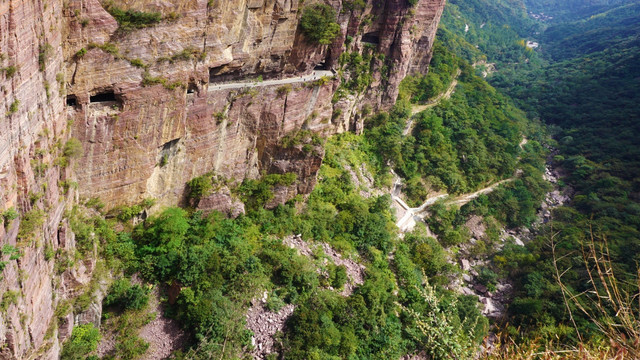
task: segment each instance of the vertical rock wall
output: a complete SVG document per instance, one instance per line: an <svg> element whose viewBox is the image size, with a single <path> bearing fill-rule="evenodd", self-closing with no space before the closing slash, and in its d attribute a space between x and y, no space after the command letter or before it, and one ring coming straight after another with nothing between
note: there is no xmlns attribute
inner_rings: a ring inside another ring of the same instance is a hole
<svg viewBox="0 0 640 360"><path fill-rule="evenodd" d="M347 9L340 0L330 2L338 15L341 33L332 45L324 46L309 43L297 28L301 10L298 1L281 0L195 1L165 3L117 0L114 4L123 8L159 12L166 18L157 25L132 31L117 29L108 21L91 21L83 26L70 26L67 56L68 91L79 101L71 110L75 119L74 134L87 146L79 174L81 195L99 196L110 206L124 202L134 203L151 196L161 199L159 205L174 204L181 201L186 180L210 171L227 178L254 178L273 168L271 162L283 163L278 149L283 136L304 128L326 136L343 131L361 129L361 109L366 105L374 109L387 109L395 102L400 82L409 71L425 70L444 0L422 0L412 7L405 0L371 1L362 9ZM321 86L297 83L285 93L275 85L242 90L213 90L215 84L261 79L288 78L310 73L319 63L326 69L338 69L340 53L364 51L376 54L370 68L373 81L366 91L332 102L341 80L334 80ZM307 172L308 161L299 161L278 168L298 173L304 192L312 189L317 168ZM69 23L73 25L96 14L86 15L84 5L75 0L69 6L81 10L70 13ZM106 92L114 94L114 102L92 103L89 97ZM109 39L87 35L110 33ZM334 116L338 107L342 116ZM73 54L87 51L82 57Z"/></svg>
<svg viewBox="0 0 640 360"><path fill-rule="evenodd" d="M66 112L61 92L64 88L64 74L62 1L11 1L0 2L0 92L0 213L13 208L22 215L10 222L5 220L0 227L0 249L8 245L19 249L20 258L12 260L6 254L1 258L7 263L0 277L0 294L2 298L0 317L0 359L25 359L40 356L44 358L56 358L59 349L54 328L48 333L57 301L54 286L54 262L45 260L45 249L52 251L65 247L65 239L57 236L67 201L58 185L69 170L55 165L55 159L61 155L60 145L65 143L67 128ZM74 245L67 241L67 246Z"/></svg>

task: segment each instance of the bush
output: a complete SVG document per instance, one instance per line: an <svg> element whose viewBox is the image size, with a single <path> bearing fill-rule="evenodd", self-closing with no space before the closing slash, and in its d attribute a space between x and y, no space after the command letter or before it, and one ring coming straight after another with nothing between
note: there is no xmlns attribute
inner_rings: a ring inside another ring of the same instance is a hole
<svg viewBox="0 0 640 360"><path fill-rule="evenodd" d="M26 213L25 213L22 219L18 233L18 239L22 241L25 240L30 240L35 232L43 225L44 221L44 212L39 209L34 209Z"/></svg>
<svg viewBox="0 0 640 360"><path fill-rule="evenodd" d="M278 312L285 304L283 300L276 294L275 293L271 293L268 298L266 303L265 306L266 309L272 312Z"/></svg>
<svg viewBox="0 0 640 360"><path fill-rule="evenodd" d="M339 290L343 288L348 279L346 268L344 265L340 265L335 267L334 271L332 271L331 275L332 275L330 280L331 282L331 286L334 288Z"/></svg>
<svg viewBox="0 0 640 360"><path fill-rule="evenodd" d="M17 71L17 67L13 66L9 66L5 68L4 69L5 73L7 78L11 78Z"/></svg>
<svg viewBox="0 0 640 360"><path fill-rule="evenodd" d="M81 142L77 139L75 138L71 138L66 142L64 147L63 154L65 157L76 158L81 157L83 153L83 150Z"/></svg>
<svg viewBox="0 0 640 360"><path fill-rule="evenodd" d="M6 115L8 116L13 114L17 112L20 102L18 99L15 99L11 104L9 108L9 110Z"/></svg>
<svg viewBox="0 0 640 360"><path fill-rule="evenodd" d="M144 62L142 60L138 59L132 59L131 61L130 59L130 64L133 66L140 68L145 68L146 66Z"/></svg>
<svg viewBox="0 0 640 360"><path fill-rule="evenodd" d="M106 9L115 19L119 24L121 29L126 30L138 29L151 26L161 21L163 16L158 12L143 12L131 10L124 10L110 3L106 8Z"/></svg>
<svg viewBox="0 0 640 360"><path fill-rule="evenodd" d="M278 87L276 91L278 96L281 97L285 96L291 92L292 90L292 85L288 84Z"/></svg>
<svg viewBox="0 0 640 360"><path fill-rule="evenodd" d="M48 43L44 43L46 44L40 45L38 58L39 66L40 71L44 71L46 66L46 62L48 61L51 56L53 51L53 47Z"/></svg>
<svg viewBox="0 0 640 360"><path fill-rule="evenodd" d="M194 178L187 183L189 191L188 196L189 199L199 201L203 197L209 195L213 189L213 183L211 174L207 174Z"/></svg>
<svg viewBox="0 0 640 360"><path fill-rule="evenodd" d="M111 286L108 293L103 302L103 306L115 306L124 310L139 310L143 308L147 305L149 298L149 290L139 285L132 285L129 279L117 279Z"/></svg>
<svg viewBox="0 0 640 360"><path fill-rule="evenodd" d="M498 278L498 276L495 272L488 268L484 267L482 267L479 272L478 278L477 279L479 282L487 287L489 291L495 291Z"/></svg>
<svg viewBox="0 0 640 360"><path fill-rule="evenodd" d="M86 48L83 47L75 53L75 57L78 58L82 58L87 52Z"/></svg>
<svg viewBox="0 0 640 360"><path fill-rule="evenodd" d="M132 219L143 211L143 210L142 206L138 205L134 205L130 206L122 206L119 208L119 212L117 216L116 216L118 220L122 222L126 222Z"/></svg>
<svg viewBox="0 0 640 360"><path fill-rule="evenodd" d="M2 299L0 302L0 311L5 312L8 308L9 306L13 304L17 304L20 293L17 291L12 290L8 290L2 295Z"/></svg>
<svg viewBox="0 0 640 360"><path fill-rule="evenodd" d="M92 323L87 324L74 327L69 341L64 345L60 360L80 360L85 359L88 354L96 350L100 337L99 331Z"/></svg>
<svg viewBox="0 0 640 360"><path fill-rule="evenodd" d="M16 208L12 207L2 212L1 216L4 221L5 228L6 227L10 226L11 221L18 217L18 212L14 209Z"/></svg>
<svg viewBox="0 0 640 360"><path fill-rule="evenodd" d="M329 5L323 4L318 4L306 7L303 12L300 22L300 26L304 35L313 42L324 45L330 44L340 32L340 26L335 22L336 16L335 11Z"/></svg>

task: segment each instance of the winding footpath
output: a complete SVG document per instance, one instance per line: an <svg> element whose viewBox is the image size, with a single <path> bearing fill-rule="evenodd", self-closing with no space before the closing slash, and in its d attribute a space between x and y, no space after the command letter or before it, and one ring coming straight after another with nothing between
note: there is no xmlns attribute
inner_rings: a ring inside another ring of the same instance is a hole
<svg viewBox="0 0 640 360"><path fill-rule="evenodd" d="M391 169L394 181L390 194L396 208L402 212L402 216L397 220L396 225L402 233L412 230L418 221L423 221L428 214L427 208L441 200L447 199L450 195L447 193L442 193L428 198L418 207L412 208L400 197L402 188L402 179ZM496 188L501 185L515 180L521 173L517 172L511 178L505 179L491 184L486 187L471 193L465 194L446 200L444 204L448 206L462 206L475 199L481 195L490 193ZM428 104L422 105L416 105L412 107L412 116L402 134L406 136L412 131L414 124L414 115L427 109L437 106L442 100L450 98L454 91L458 83L457 79L461 72L459 68L454 79L446 91L435 98ZM519 144L519 148L523 149L528 140L525 136Z"/></svg>
<svg viewBox="0 0 640 360"><path fill-rule="evenodd" d="M423 111L436 106L439 105L442 100L449 99L454 92L456 87L458 83L458 78L461 73L461 69L458 69L455 76L453 80L446 91L440 94L426 104L420 105L416 105L412 106L412 115L407 124L403 132L403 135L406 136L413 130L414 125L414 121L413 116Z"/></svg>
<svg viewBox="0 0 640 360"><path fill-rule="evenodd" d="M259 81L249 81L225 83L210 83L208 89L209 92L223 90L227 90L260 87L301 83L319 80L323 77L330 77L334 76L334 72L327 70L314 70L308 75L279 79Z"/></svg>

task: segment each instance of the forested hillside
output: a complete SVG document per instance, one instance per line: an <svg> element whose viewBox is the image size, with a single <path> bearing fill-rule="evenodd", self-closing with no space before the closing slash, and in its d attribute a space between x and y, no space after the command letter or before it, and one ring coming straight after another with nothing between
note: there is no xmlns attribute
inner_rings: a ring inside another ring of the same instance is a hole
<svg viewBox="0 0 640 360"><path fill-rule="evenodd" d="M540 14L544 13L547 17L551 17L550 21L558 23L581 19L604 12L613 7L634 2L632 0L524 0L525 3L530 13L536 14Z"/></svg>
<svg viewBox="0 0 640 360"><path fill-rule="evenodd" d="M532 118L537 118L546 123L555 140L559 153L553 157L553 166L566 175L559 184L576 192L570 205L555 208L552 219L525 248L506 248L494 258L494 265L514 281L517 290L505 324L509 324L507 331L520 342L536 339L541 343L556 342L556 348L570 348L582 340L594 348L612 340L615 352L623 345L637 350L638 306L628 303L638 291L637 272L640 255L640 181L640 149L637 144L640 133L640 72L639 61L640 4L628 1L556 2L531 0L526 3L529 12L557 16L534 25L513 11L514 18L504 20L499 14L477 18L478 11L462 1L452 1L444 16L441 33L452 33L480 49L489 62L496 63L496 72L488 76L489 82L508 95ZM529 49L524 46L529 39L540 43L537 49ZM480 31L477 24L502 23L496 30L484 25ZM490 48L495 38L501 39L505 46ZM614 286L621 297L605 293ZM580 294L576 301L570 299L572 294ZM512 4L513 9L520 9L522 4ZM465 22L471 26L465 32ZM637 353L626 353L633 358ZM476 59L483 55L473 54Z"/></svg>

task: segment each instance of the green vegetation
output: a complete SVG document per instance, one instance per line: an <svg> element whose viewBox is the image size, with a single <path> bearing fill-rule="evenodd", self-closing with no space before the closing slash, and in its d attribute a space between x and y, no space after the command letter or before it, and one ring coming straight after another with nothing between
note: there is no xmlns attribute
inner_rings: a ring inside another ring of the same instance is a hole
<svg viewBox="0 0 640 360"><path fill-rule="evenodd" d="M20 258L22 254L21 254L20 250L13 246L8 244L5 244L0 251L0 273L3 271L6 266L8 260L9 261L16 260ZM8 257L6 261L2 260L5 256L9 256Z"/></svg>
<svg viewBox="0 0 640 360"><path fill-rule="evenodd" d="M289 94L292 90L292 85L288 84L280 86L276 90L278 96L283 97Z"/></svg>
<svg viewBox="0 0 640 360"><path fill-rule="evenodd" d="M18 299L20 295L19 291L13 290L6 290L2 295L2 299L0 302L0 312L5 313L10 305L15 305L18 303Z"/></svg>
<svg viewBox="0 0 640 360"><path fill-rule="evenodd" d="M48 43L45 43L40 45L39 49L38 60L40 72L45 70L47 61L49 60L51 56L53 51L53 47Z"/></svg>
<svg viewBox="0 0 640 360"><path fill-rule="evenodd" d="M33 240L34 235L40 230L44 222L44 211L38 208L33 207L33 209L23 214L20 222L20 226L17 237L19 241L23 243L28 241Z"/></svg>
<svg viewBox="0 0 640 360"><path fill-rule="evenodd" d="M363 56L357 52L350 53L346 52L340 55L339 62L343 72L347 72L349 76L348 80L343 77L343 83L341 86L353 92L360 93L367 89L373 80L373 76L371 71L372 63L375 59L370 51L366 51Z"/></svg>
<svg viewBox="0 0 640 360"><path fill-rule="evenodd" d="M409 235L410 247L397 240L389 196L363 198L352 182L349 169L359 169L363 163L376 172L379 166L369 162L368 146L363 137L347 133L328 140L326 160L320 171L319 182L301 212L295 200L270 210L263 209L274 186L290 186L296 183L295 174L267 175L258 180L246 180L233 191L245 202L247 214L236 219L225 219L219 212L204 216L199 212L170 208L127 231L116 234L94 221L98 250L108 261L110 268L118 268L125 273L138 273L146 282L179 286L180 291L165 315L178 319L193 336L195 345L182 355L186 359L231 358L240 356L250 344L251 334L245 327L245 312L254 298L268 290L267 308L276 311L289 303L297 306L281 339L280 353L290 358L396 358L416 351L424 343L434 344L440 348L472 349L487 331L486 322L480 314L476 300L459 297L438 285L434 289L425 284L427 278L443 279L452 268L438 243L419 232ZM327 242L346 256L358 257L367 267L364 283L347 298L328 288L341 289L350 280L345 267L325 262L322 255L307 257L283 244L281 237L300 233L304 239ZM129 306L145 303L146 285L132 285L125 277L113 283L104 305L117 308L132 321L144 318ZM440 336L434 339L420 335L422 319L412 316L419 313L429 317L435 306L448 322L432 324L439 331L454 331L455 337ZM213 176L207 175L190 181L189 187L195 196L206 194L213 185ZM424 300L421 294L428 290L437 304ZM433 358L445 358L445 349ZM117 343L131 342L121 336ZM422 249L419 255L414 255L414 248ZM442 285L443 280L433 280Z"/></svg>
<svg viewBox="0 0 640 360"><path fill-rule="evenodd" d="M477 17L489 9L484 1L453 1L443 16L445 34L457 44L463 44L462 38L479 47L489 61L498 63L498 72L488 78L492 84L509 95L533 118L540 118L549 124L560 153L553 158L555 166L568 175L558 183L562 190L569 185L575 192L572 203L554 209L551 223L541 228L537 236L525 246L509 245L493 257L492 269L482 269L483 280L490 284L496 275L509 277L515 285L515 298L509 309L508 327L505 331L519 344L538 338L539 344L552 342L568 346L591 348L603 343L612 344L613 349L629 346L636 339L629 327L619 326L622 338L609 328L624 318L609 301L602 301L591 296L615 282L623 294L637 294L637 265L640 258L640 229L637 192L640 173L640 153L637 148L640 86L636 80L640 75L637 65L640 53L636 37L639 30L640 5L631 1L596 1L590 2L542 0L525 1L531 10L556 17L545 24L534 24L521 13L524 8L497 1L503 8ZM524 183L515 182L485 198L480 197L461 210L485 213L511 225L528 224L535 214L528 212L508 210L517 203L536 201L524 195L536 186L523 177ZM524 38L530 38L537 31L535 38L545 51L538 53L524 47ZM609 266L610 271L604 276L588 277L597 264ZM466 46L456 46L456 53L465 55ZM563 293L568 298L577 293L576 301L563 301ZM481 59L480 55L467 52L473 59ZM469 32L464 32L465 24L470 24ZM495 207L505 209L496 214Z"/></svg>
<svg viewBox="0 0 640 360"><path fill-rule="evenodd" d="M86 359L89 354L97 349L97 346L100 339L100 335L99 331L92 323L87 324L74 327L70 339L64 344L61 355L61 360L81 360Z"/></svg>
<svg viewBox="0 0 640 360"><path fill-rule="evenodd" d="M131 59L130 62L131 65L140 68L146 68L147 66L142 60L138 59Z"/></svg>
<svg viewBox="0 0 640 360"><path fill-rule="evenodd" d="M459 66L458 64L459 60L451 52L446 49L441 41L436 41L433 48L433 57L427 74L420 76L408 76L402 81L400 90L403 95L408 97L412 103L418 103L425 102L445 92L449 84L453 81Z"/></svg>
<svg viewBox="0 0 640 360"><path fill-rule="evenodd" d="M363 0L345 0L343 3L343 11L348 10L352 11L357 10L364 10L366 6L366 2Z"/></svg>
<svg viewBox="0 0 640 360"><path fill-rule="evenodd" d="M125 31L130 31L130 30L143 28L155 25L162 20L162 14L158 12L144 12L132 10L125 10L109 2L105 3L105 9L115 18L119 25L119 28Z"/></svg>
<svg viewBox="0 0 640 360"><path fill-rule="evenodd" d="M114 306L126 310L141 310L147 305L149 298L149 288L144 288L138 284L132 285L129 279L123 278L115 281L111 286L106 296L103 301L103 306Z"/></svg>
<svg viewBox="0 0 640 360"><path fill-rule="evenodd" d="M251 209L255 210L264 207L273 197L272 188L276 186L291 186L296 182L297 176L293 173L288 173L286 174L271 174L263 176L260 180L247 179L240 185L236 191L240 195L240 199Z"/></svg>
<svg viewBox="0 0 640 360"><path fill-rule="evenodd" d="M417 206L427 195L429 191L446 191L451 194L469 192L501 179L512 177L517 167L526 170L526 181L535 184L535 194L528 195L533 201L527 204L529 213L535 213L536 200L541 200L544 192L540 176L545 163L537 154L543 153L540 144L545 137L538 124L529 122L524 113L517 109L509 99L498 92L475 74L472 67L449 51L450 43L436 43L431 78L452 80L457 68L461 69L458 85L450 100L441 102L439 106L424 111L414 116L412 132L407 136L403 135L411 110L408 100L423 101L433 96L434 89L443 91L448 85L434 87L420 85L425 84L424 77L411 79L403 83L399 101L390 113L376 114L366 124L365 136L378 151L379 163L392 163L396 172L406 180L405 193L409 196L410 203ZM530 154L525 156L518 145L522 139L523 134L535 139L530 148L524 150ZM522 159L518 165L518 156Z"/></svg>
<svg viewBox="0 0 640 360"><path fill-rule="evenodd" d="M0 69L0 70L4 71L5 74L7 78L10 78L14 76L18 69L16 66L7 66L9 67L1 68Z"/></svg>
<svg viewBox="0 0 640 360"><path fill-rule="evenodd" d="M82 144L78 139L74 138L70 138L65 144L63 150L63 155L66 157L73 158L77 158L82 156L83 155L83 151Z"/></svg>
<svg viewBox="0 0 640 360"><path fill-rule="evenodd" d="M302 144L309 144L315 146L319 146L323 144L323 140L319 137L317 133L309 130L299 130L287 134L281 139L280 143L283 148L286 149Z"/></svg>
<svg viewBox="0 0 640 360"><path fill-rule="evenodd" d="M258 179L246 179L240 184L207 173L186 183L191 207L224 183L245 205L246 213L231 220L216 212L206 215L191 208L168 208L133 225L132 220L153 203L122 206L111 212L108 220L77 207L67 214L82 255L96 250L116 277L104 301L106 326L116 334L116 358L136 358L150 346L137 336L136 331L152 317L145 313L153 284L167 300L165 315L178 320L192 336L190 346L175 359L241 358L251 350L251 333L246 327L246 312L253 300L267 292L266 310L275 312L290 304L296 307L283 332L278 334L275 358L326 359L391 359L424 351L430 359L472 358L489 328L474 296L462 296L446 288L461 271L455 264L457 252L467 249L475 255L491 257L491 263L475 267L477 281L493 292L503 277L514 283L514 298L503 326L505 336L519 344L535 343L529 353L538 354L546 344L599 344L603 337L596 325L615 319L616 309L607 307L602 315L594 297L608 282L588 277L602 249L610 259L606 274L617 274L623 294L633 294L640 249L638 190L637 107L637 50L630 37L615 38L608 29L635 31L637 11L634 5L570 25L550 26L541 36L547 43L548 55L541 56L523 45L530 31L545 30L525 17L525 10L506 0L451 1L444 15L429 74L405 79L397 104L387 112L372 114L364 107L365 127L363 135L341 134L324 141L310 130L289 133L280 143L285 150L311 152L324 145L325 155L314 190L303 200L302 195L279 205L271 203L277 188L300 185L295 174L264 174ZM404 191L412 205L418 205L434 192L467 193L508 178L490 194L481 195L460 208L441 202L430 207L427 222L433 238L423 225L399 238L389 195L380 195L369 187L391 186L390 167L406 181ZM550 188L542 179L549 144L558 146L563 154L552 158L569 175L558 184L576 189L572 205L555 208L551 224L543 225L525 247L509 241L495 251L501 227L526 227L533 224L541 201ZM341 92L363 93L373 80L371 70L385 61L368 47L363 53L344 53L340 59ZM337 266L320 249L307 257L281 240L295 233L311 244L326 243L345 257L365 265L364 280L346 297L338 292L353 280L345 266ZM308 40L328 45L339 32L332 8L326 5L307 5L302 11L300 28ZM95 349L98 336L90 325L73 332L62 353L66 359L84 358ZM443 93L461 70L452 97L413 116L411 103L425 103ZM470 246L466 223L472 215L481 216L487 235ZM471 62L496 62L501 73L488 77L497 90L480 77ZM37 213L22 216L21 239L39 226ZM161 18L128 14L129 28L149 26ZM56 255L56 271L62 272L78 255L60 253ZM541 124L526 117L552 121L557 143L548 139ZM87 306L93 294L88 290L72 304L78 309ZM166 79L145 75L144 85L170 85ZM566 292L585 294L575 304L561 301ZM358 12L365 5L359 1L348 1L344 8ZM77 146L67 143L63 156L72 156ZM192 59L194 53L177 53L175 60ZM284 97L292 87L281 87L276 94ZM87 201L86 206L100 209L98 201ZM632 331L624 335L633 347ZM132 284L133 273L143 284ZM564 286L555 281L561 271ZM499 91L513 95L515 102Z"/></svg>
<svg viewBox="0 0 640 360"><path fill-rule="evenodd" d="M210 194L213 190L213 174L208 173L204 175L194 178L187 183L188 191L188 198L192 201L199 202L200 199Z"/></svg>
<svg viewBox="0 0 640 360"><path fill-rule="evenodd" d="M84 48L82 48L76 52L74 56L78 59L83 57L87 52L86 48L82 47Z"/></svg>
<svg viewBox="0 0 640 360"><path fill-rule="evenodd" d="M151 86L159 84L163 85L164 88L168 90L174 90L180 87L183 88L187 88L187 85L180 81L176 81L172 82L165 78L160 76L156 77L151 76L148 72L144 72L143 77L142 86Z"/></svg>
<svg viewBox="0 0 640 360"><path fill-rule="evenodd" d="M340 28L336 21L336 16L335 12L331 6L324 4L316 4L304 7L299 23L301 29L306 38L313 42L323 45L328 45L333 41L340 32Z"/></svg>
<svg viewBox="0 0 640 360"><path fill-rule="evenodd" d="M19 105L20 105L20 101L17 99L16 99L10 104L8 112L7 111L6 116L10 116L18 111Z"/></svg>
<svg viewBox="0 0 640 360"><path fill-rule="evenodd" d="M98 48L112 55L117 58L121 57L120 56L119 50L116 45L116 44L109 42L108 42L101 44L97 44L92 42L88 44L88 49Z"/></svg>
<svg viewBox="0 0 640 360"><path fill-rule="evenodd" d="M19 215L19 213L14 209L16 208L12 207L5 210L0 214L2 219L4 223L5 228L8 228L12 220L16 219Z"/></svg>

